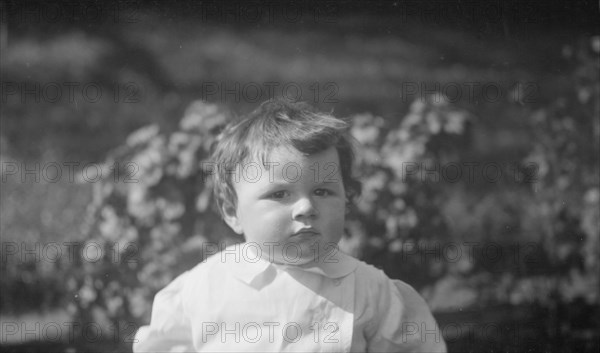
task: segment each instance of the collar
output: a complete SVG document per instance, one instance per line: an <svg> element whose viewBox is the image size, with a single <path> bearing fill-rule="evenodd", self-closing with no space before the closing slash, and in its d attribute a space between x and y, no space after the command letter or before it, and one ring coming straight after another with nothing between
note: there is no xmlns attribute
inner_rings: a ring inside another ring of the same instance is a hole
<svg viewBox="0 0 600 353"><path fill-rule="evenodd" d="M244 243L231 245L224 250L230 254L225 256L230 256L237 255L236 261L232 262L230 268L234 276L246 283L249 284L262 274L271 268L277 268L285 271L292 270L298 270L315 273L333 279L344 277L354 272L357 266L359 261L351 256L339 251L331 256L316 263L312 263L304 265L292 265L273 263L261 258L257 257L253 247L243 248Z"/></svg>

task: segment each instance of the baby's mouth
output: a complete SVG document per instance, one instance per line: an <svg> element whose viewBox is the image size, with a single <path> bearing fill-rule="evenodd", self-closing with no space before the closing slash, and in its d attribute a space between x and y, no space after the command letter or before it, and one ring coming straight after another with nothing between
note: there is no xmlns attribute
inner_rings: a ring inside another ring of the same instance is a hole
<svg viewBox="0 0 600 353"><path fill-rule="evenodd" d="M292 234L292 238L309 238L316 237L320 235L314 228L304 228Z"/></svg>

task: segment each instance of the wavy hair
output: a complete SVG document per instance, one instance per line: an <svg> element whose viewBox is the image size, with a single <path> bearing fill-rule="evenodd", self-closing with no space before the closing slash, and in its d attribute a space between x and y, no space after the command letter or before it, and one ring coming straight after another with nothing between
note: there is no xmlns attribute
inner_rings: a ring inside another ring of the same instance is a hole
<svg viewBox="0 0 600 353"><path fill-rule="evenodd" d="M309 104L302 102L292 102L281 99L273 99L263 103L254 111L248 115L232 122L226 126L216 139L212 149L211 162L216 167L212 174L214 194L220 213L224 202L229 202L233 205L237 205L237 199L232 179L231 168L240 165L253 159L260 160L264 165L271 150L281 146L289 146L305 155L312 155L326 150L331 147L335 147L338 153L342 179L344 185L348 207L352 204L361 191L361 183L352 176L352 167L354 163L353 138L349 133L349 124L345 121L337 118L330 114L319 112Z"/></svg>

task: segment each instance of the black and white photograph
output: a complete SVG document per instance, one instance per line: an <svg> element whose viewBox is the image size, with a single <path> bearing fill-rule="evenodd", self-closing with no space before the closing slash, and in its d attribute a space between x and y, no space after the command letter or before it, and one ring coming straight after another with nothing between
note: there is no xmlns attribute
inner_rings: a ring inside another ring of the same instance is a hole
<svg viewBox="0 0 600 353"><path fill-rule="evenodd" d="M0 351L9 353L270 352L582 352L600 352L600 2L594 1L485 0L264 0L107 0L0 0Z"/></svg>

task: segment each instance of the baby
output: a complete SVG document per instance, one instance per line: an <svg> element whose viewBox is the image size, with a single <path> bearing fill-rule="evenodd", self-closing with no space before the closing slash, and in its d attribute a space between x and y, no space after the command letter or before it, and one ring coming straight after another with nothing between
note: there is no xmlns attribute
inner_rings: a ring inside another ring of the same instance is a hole
<svg viewBox="0 0 600 353"><path fill-rule="evenodd" d="M213 153L215 198L224 221L237 233L244 236L246 242L226 248L177 278L155 296L150 326L141 327L136 335L135 352L427 352L444 352L446 347L435 320L423 299L406 283L388 278L382 271L341 252L337 246L343 234L347 207L360 190L360 183L352 177L353 151L347 123L330 115L317 112L308 105L277 100L264 103L249 116L226 127L219 137Z"/></svg>

